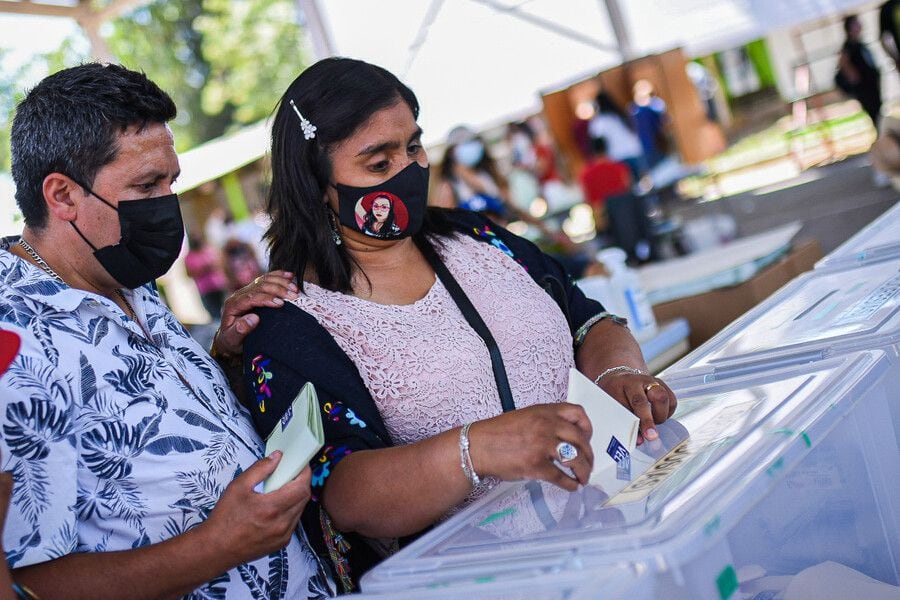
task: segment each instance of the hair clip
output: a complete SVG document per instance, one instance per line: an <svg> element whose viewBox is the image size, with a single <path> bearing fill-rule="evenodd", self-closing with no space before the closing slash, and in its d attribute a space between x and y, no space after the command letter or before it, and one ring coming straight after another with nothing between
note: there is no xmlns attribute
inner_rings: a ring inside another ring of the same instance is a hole
<svg viewBox="0 0 900 600"><path fill-rule="evenodd" d="M316 137L317 127L302 115L292 99L288 101L300 120L303 133L306 140L312 139Z"/></svg>

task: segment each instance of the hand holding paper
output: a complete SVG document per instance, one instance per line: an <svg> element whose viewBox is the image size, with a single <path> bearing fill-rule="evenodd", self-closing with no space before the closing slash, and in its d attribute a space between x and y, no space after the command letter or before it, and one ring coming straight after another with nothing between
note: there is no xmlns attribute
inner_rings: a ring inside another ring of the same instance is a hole
<svg viewBox="0 0 900 600"><path fill-rule="evenodd" d="M306 383L300 391L266 440L266 456L279 449L283 455L275 471L264 481L263 490L266 493L276 490L296 477L324 444L322 420L315 388L311 383Z"/></svg>
<svg viewBox="0 0 900 600"><path fill-rule="evenodd" d="M590 420L593 430L591 445L594 455L593 469L591 475L591 483L596 482L601 474L612 468L617 469L617 479L629 480L631 476L630 457L636 446L639 422L638 418L576 369L570 369L567 401L582 407Z"/></svg>

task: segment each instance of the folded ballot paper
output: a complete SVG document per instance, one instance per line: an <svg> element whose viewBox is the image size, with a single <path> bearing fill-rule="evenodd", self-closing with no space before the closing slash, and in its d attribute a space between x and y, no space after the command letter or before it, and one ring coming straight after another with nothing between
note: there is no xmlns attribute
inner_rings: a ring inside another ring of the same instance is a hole
<svg viewBox="0 0 900 600"><path fill-rule="evenodd" d="M608 480L610 473L614 468L617 481L631 481L631 454L635 451L640 419L574 368L569 373L568 393L567 402L582 406L590 420L593 430L591 445L594 456L594 463L589 483L596 484Z"/></svg>
<svg viewBox="0 0 900 600"><path fill-rule="evenodd" d="M315 454L324 444L323 426L316 392L312 383L307 383L302 388L266 440L266 456L279 449L283 454L281 460L275 470L264 482L263 492L268 493L276 490L296 477L308 464Z"/></svg>

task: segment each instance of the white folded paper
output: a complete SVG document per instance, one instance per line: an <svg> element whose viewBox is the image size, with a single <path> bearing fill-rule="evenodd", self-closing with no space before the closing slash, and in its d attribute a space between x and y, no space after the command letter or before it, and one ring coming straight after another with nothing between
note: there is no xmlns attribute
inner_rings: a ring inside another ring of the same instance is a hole
<svg viewBox="0 0 900 600"><path fill-rule="evenodd" d="M264 493L275 491L298 475L323 445L324 439L322 421L316 392L314 386L308 382L302 388L266 440L266 456L279 449L282 453L282 457L274 472L266 479L263 488Z"/></svg>
<svg viewBox="0 0 900 600"><path fill-rule="evenodd" d="M594 484L602 482L615 474L616 480L631 481L631 455L636 447L640 419L578 371L570 368L567 401L583 407L591 423L593 430L591 445L594 455L594 462L590 483Z"/></svg>

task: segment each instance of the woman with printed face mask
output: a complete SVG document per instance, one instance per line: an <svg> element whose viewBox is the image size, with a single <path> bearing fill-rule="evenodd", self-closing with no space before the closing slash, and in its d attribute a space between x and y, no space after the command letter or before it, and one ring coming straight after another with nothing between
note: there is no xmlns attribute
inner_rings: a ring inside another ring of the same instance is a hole
<svg viewBox="0 0 900 600"><path fill-rule="evenodd" d="M312 497L303 518L313 546L334 564L337 580L349 591L368 567L499 480L542 479L571 491L587 481L592 465L590 424L580 406L565 403L569 367L576 367L640 417L643 438L657 439L654 423L663 422L675 410L676 400L664 383L649 375L638 346L626 327L574 287L559 265L530 244L475 213L426 207L429 166L416 119L419 108L413 92L386 70L354 59L328 58L308 68L286 89L273 123L272 183L268 199L272 267L299 273L300 297L277 310L259 310L260 323L244 344L244 370L253 420L261 435L270 433L305 382L316 385L326 444L313 460ZM357 210L368 195L390 194L403 202L407 218L391 234L376 238L366 233ZM561 471L553 461L564 462L570 472Z"/></svg>

